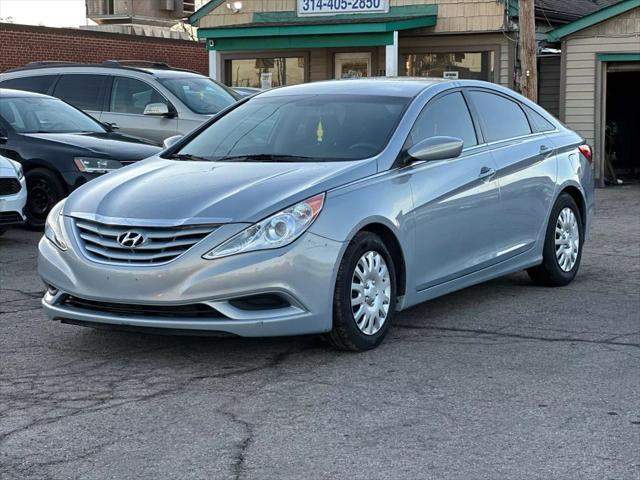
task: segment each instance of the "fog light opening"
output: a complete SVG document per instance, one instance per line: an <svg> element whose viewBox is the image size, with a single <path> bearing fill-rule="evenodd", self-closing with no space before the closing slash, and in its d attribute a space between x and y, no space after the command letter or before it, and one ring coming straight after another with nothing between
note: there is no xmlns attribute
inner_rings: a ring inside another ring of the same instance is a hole
<svg viewBox="0 0 640 480"><path fill-rule="evenodd" d="M287 308L291 306L290 302L278 294L260 294L234 299L229 301L229 304L238 309L250 311L267 310L271 310Z"/></svg>

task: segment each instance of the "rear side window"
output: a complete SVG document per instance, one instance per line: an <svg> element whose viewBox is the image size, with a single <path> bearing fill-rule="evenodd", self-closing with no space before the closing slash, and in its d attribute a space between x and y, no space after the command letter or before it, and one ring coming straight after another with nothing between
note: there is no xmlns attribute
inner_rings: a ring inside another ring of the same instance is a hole
<svg viewBox="0 0 640 480"><path fill-rule="evenodd" d="M447 136L456 137L462 139L465 147L470 147L478 144L473 123L465 100L460 92L454 92L429 102L416 121L410 135L413 144L430 137L439 136Z"/></svg>
<svg viewBox="0 0 640 480"><path fill-rule="evenodd" d="M489 142L497 141L525 135L532 133L528 120L523 110L517 103L502 96L486 92L476 91L471 91L469 94L478 113L481 119L485 140Z"/></svg>
<svg viewBox="0 0 640 480"><path fill-rule="evenodd" d="M143 115L146 106L152 103L162 103L166 105L168 103L161 94L151 86L144 82L135 79L124 77L115 77L113 85L110 106L110 111L114 113L122 113Z"/></svg>
<svg viewBox="0 0 640 480"><path fill-rule="evenodd" d="M528 113L531 120L537 131L541 132L545 132L555 130L556 128L552 123L547 120L540 114L528 107L525 107Z"/></svg>
<svg viewBox="0 0 640 480"><path fill-rule="evenodd" d="M74 75L62 75L56 87L54 95L72 105L83 110L98 111L102 111L108 77L104 75L72 74Z"/></svg>
<svg viewBox="0 0 640 480"><path fill-rule="evenodd" d="M58 75L39 75L41 76L22 77L6 80L0 83L0 88L4 88L20 90L44 94L48 93Z"/></svg>

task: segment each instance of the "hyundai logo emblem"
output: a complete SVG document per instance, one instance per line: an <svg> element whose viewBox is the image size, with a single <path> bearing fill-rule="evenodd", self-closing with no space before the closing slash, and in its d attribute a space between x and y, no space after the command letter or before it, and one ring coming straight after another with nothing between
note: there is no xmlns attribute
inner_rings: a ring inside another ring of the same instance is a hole
<svg viewBox="0 0 640 480"><path fill-rule="evenodd" d="M135 248L139 247L144 244L146 240L145 236L141 233L136 231L128 231L121 234L117 237L117 242L122 246L128 248Z"/></svg>

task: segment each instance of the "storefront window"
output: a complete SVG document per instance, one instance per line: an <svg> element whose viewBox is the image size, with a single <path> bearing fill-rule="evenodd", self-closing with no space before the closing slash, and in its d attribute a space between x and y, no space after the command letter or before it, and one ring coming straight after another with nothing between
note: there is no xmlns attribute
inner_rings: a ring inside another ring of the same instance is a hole
<svg viewBox="0 0 640 480"><path fill-rule="evenodd" d="M225 68L227 85L234 87L273 88L274 87L304 83L305 79L305 57L277 57L275 58L258 58L236 59L226 60Z"/></svg>
<svg viewBox="0 0 640 480"><path fill-rule="evenodd" d="M451 78L470 79L490 81L494 81L494 52L489 50L484 52L467 52L400 54L400 73L405 76Z"/></svg>

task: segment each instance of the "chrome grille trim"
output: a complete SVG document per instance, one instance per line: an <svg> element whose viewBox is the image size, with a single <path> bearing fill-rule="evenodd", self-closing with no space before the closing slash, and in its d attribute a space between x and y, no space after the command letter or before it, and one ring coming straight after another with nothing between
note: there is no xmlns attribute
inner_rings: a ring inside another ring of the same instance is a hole
<svg viewBox="0 0 640 480"><path fill-rule="evenodd" d="M165 226L143 226L110 224L78 218L73 218L77 239L86 257L96 262L120 265L134 265L149 266L167 263L179 257L192 247L217 229L220 225L190 225L169 227ZM128 248L119 244L117 240L118 236L129 231L135 231L143 234L147 240L144 244L134 248Z"/></svg>

